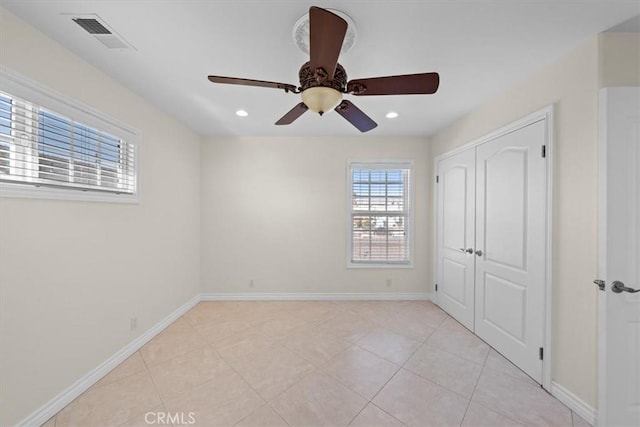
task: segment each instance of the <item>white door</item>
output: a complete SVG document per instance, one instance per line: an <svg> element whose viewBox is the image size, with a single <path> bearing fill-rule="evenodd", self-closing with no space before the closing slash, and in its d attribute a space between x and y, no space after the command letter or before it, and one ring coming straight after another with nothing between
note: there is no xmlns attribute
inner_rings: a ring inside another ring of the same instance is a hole
<svg viewBox="0 0 640 427"><path fill-rule="evenodd" d="M539 351L543 343L546 260L546 158L542 157L542 145L546 144L546 122L542 119L477 147L476 218L475 333L538 382L542 382L542 364Z"/></svg>
<svg viewBox="0 0 640 427"><path fill-rule="evenodd" d="M631 289L640 290L640 88L608 88L601 91L600 181L599 268L600 278L606 281L604 292L599 292L598 304L599 324L599 402L598 424L602 426L640 426L640 293L630 293ZM612 287L615 282L618 291L623 286L630 289L615 293Z"/></svg>
<svg viewBox="0 0 640 427"><path fill-rule="evenodd" d="M473 331L474 313L474 257L473 252L475 237L475 147L439 161L438 166L437 255L436 259L437 297L438 304L448 313L466 327Z"/></svg>

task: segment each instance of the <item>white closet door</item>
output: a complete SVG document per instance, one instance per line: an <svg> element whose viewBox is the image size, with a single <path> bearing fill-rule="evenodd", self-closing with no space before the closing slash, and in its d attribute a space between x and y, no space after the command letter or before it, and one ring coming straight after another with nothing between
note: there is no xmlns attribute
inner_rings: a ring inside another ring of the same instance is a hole
<svg viewBox="0 0 640 427"><path fill-rule="evenodd" d="M437 299L439 306L466 327L473 331L474 313L474 257L473 252L475 236L474 218L475 214L475 148L439 161L438 168L437 235L437 282L438 286Z"/></svg>
<svg viewBox="0 0 640 427"><path fill-rule="evenodd" d="M541 157L541 149L546 139L545 121L539 121L500 137L477 148L476 264L476 286L475 333L518 366L539 383L542 379L542 363L539 356L539 348L543 346L544 294L546 256L545 246L546 232L546 159Z"/></svg>

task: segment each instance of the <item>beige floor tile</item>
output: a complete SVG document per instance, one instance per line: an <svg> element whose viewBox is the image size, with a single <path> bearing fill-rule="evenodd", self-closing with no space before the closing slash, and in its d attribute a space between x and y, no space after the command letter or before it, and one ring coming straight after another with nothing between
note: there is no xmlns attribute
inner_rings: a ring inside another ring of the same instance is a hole
<svg viewBox="0 0 640 427"><path fill-rule="evenodd" d="M162 331L161 334L166 334L179 333L188 332L192 330L192 325L182 316L175 321Z"/></svg>
<svg viewBox="0 0 640 427"><path fill-rule="evenodd" d="M452 354L423 345L417 350L409 360L405 363L404 368L422 377L438 384L467 398L471 398L477 382L482 370L482 365L460 358Z"/></svg>
<svg viewBox="0 0 640 427"><path fill-rule="evenodd" d="M275 344L259 352L253 352L236 358L227 358L223 355L225 359L251 386L263 398L268 401L276 397L307 374L314 370L314 366L309 362L291 351L277 344Z"/></svg>
<svg viewBox="0 0 640 427"><path fill-rule="evenodd" d="M169 414L163 405L162 405L136 415L133 418L117 427L149 427L154 424L159 425L170 426L173 424L169 420ZM175 421L175 418L171 419Z"/></svg>
<svg viewBox="0 0 640 427"><path fill-rule="evenodd" d="M233 307L230 302L220 302L217 301L213 302L200 302L190 310L182 316L193 326L200 325L216 321L227 316L233 311Z"/></svg>
<svg viewBox="0 0 640 427"><path fill-rule="evenodd" d="M538 384L525 373L514 365L500 354L493 349L491 349L486 360L484 365L485 369L490 369L509 375L527 382L533 384Z"/></svg>
<svg viewBox="0 0 640 427"><path fill-rule="evenodd" d="M404 320L406 324L413 322L433 328L438 328L448 316L440 309L431 303L421 304L417 301L416 304L407 305L394 316Z"/></svg>
<svg viewBox="0 0 640 427"><path fill-rule="evenodd" d="M218 352L224 359L228 360L240 358L252 354L261 354L269 351L273 345L279 344L280 340L265 335L253 329L239 332L236 337L235 343L232 343L231 339L226 342L231 345L215 346Z"/></svg>
<svg viewBox="0 0 640 427"><path fill-rule="evenodd" d="M252 323L240 318L228 320L224 318L221 318L212 323L207 323L194 326L195 331L208 343L216 348L220 348L237 341L236 337L241 333L251 329Z"/></svg>
<svg viewBox="0 0 640 427"><path fill-rule="evenodd" d="M276 339L268 337L252 328L250 329L240 331L233 334L224 339L219 340L214 343L209 344L219 352L226 352L231 353L235 351L240 352L247 352L250 348L257 349L262 345L267 343L272 344L278 342ZM233 347L233 350L227 350Z"/></svg>
<svg viewBox="0 0 640 427"><path fill-rule="evenodd" d="M318 373L312 373L286 391L272 402L272 406L290 426L346 426L361 410L368 403L365 399L348 389L326 374Z"/></svg>
<svg viewBox="0 0 640 427"><path fill-rule="evenodd" d="M56 418L55 416L51 418L48 421L41 425L41 427L55 427L55 418Z"/></svg>
<svg viewBox="0 0 640 427"><path fill-rule="evenodd" d="M402 422L410 426L421 426L459 425L462 421L468 404L468 400L442 387L428 381L408 371L401 369L373 400L376 405Z"/></svg>
<svg viewBox="0 0 640 427"><path fill-rule="evenodd" d="M370 402L358 415L349 426L354 427L402 427L403 424Z"/></svg>
<svg viewBox="0 0 640 427"><path fill-rule="evenodd" d="M327 321L320 324L318 327L328 332L333 336L340 339L354 343L365 336L373 329L377 326L374 323L355 314L350 311L344 311Z"/></svg>
<svg viewBox="0 0 640 427"><path fill-rule="evenodd" d="M455 332L466 333L472 333L472 332L456 320L453 318L447 315L439 327L441 329Z"/></svg>
<svg viewBox="0 0 640 427"><path fill-rule="evenodd" d="M145 371L146 367L144 362L139 352L136 352L125 360L95 384L94 387L97 387L110 384L128 376Z"/></svg>
<svg viewBox="0 0 640 427"><path fill-rule="evenodd" d="M298 302L289 312L291 315L304 321L314 323L326 321L334 317L342 312L340 308L331 302L317 301L319 302Z"/></svg>
<svg viewBox="0 0 640 427"><path fill-rule="evenodd" d="M431 301L421 300L416 300L414 301L405 301L403 307L403 311L412 311L410 310L419 311L431 311L436 312L447 315L443 310Z"/></svg>
<svg viewBox="0 0 640 427"><path fill-rule="evenodd" d="M592 426L588 422L578 415L576 413L572 412L572 417L573 427L588 427Z"/></svg>
<svg viewBox="0 0 640 427"><path fill-rule="evenodd" d="M538 386L527 383L508 375L491 370L483 370L473 397L472 401L512 419L525 424L532 424L540 426L571 426L571 411L558 401Z"/></svg>
<svg viewBox="0 0 640 427"><path fill-rule="evenodd" d="M207 382L219 374L232 369L211 347L205 346L162 363L151 365L149 371L162 398L166 400L177 396Z"/></svg>
<svg viewBox="0 0 640 427"><path fill-rule="evenodd" d="M428 346L451 353L460 357L479 364L483 364L489 352L490 348L485 342L467 330L455 328L441 327L428 338L424 343ZM449 321L448 318L445 322Z"/></svg>
<svg viewBox="0 0 640 427"><path fill-rule="evenodd" d="M355 314L359 317L374 321L379 320L397 313L403 308L402 302L398 301L358 301L349 307L349 311Z"/></svg>
<svg viewBox="0 0 640 427"><path fill-rule="evenodd" d="M473 403L471 403L468 409L462 424L463 427L519 427L523 425L518 423L517 422L481 406Z"/></svg>
<svg viewBox="0 0 640 427"><path fill-rule="evenodd" d="M170 413L182 413L186 416L192 413L196 426L230 426L245 418L265 403L255 391L237 374L232 369L217 375L212 380L185 393L174 399L166 401L165 406Z"/></svg>
<svg viewBox="0 0 640 427"><path fill-rule="evenodd" d="M281 313L276 316L268 320L259 323L254 326L256 330L268 336L276 338L282 338L296 331L308 326L308 322L302 320L287 313Z"/></svg>
<svg viewBox="0 0 640 427"><path fill-rule="evenodd" d="M386 321L380 323L381 326L391 331L404 335L417 341L423 342L436 331L436 328L423 320L420 316L404 313L399 313L387 318Z"/></svg>
<svg viewBox="0 0 640 427"><path fill-rule="evenodd" d="M94 427L105 426L117 426L131 419L135 416L159 406L162 402L147 371L129 376L113 383L90 389L62 410L56 417L56 427L75 426L90 426Z"/></svg>
<svg viewBox="0 0 640 427"><path fill-rule="evenodd" d="M189 352L205 345L205 341L191 326L185 319L180 319L170 326L155 337L141 348L140 352L145 362L149 365L166 361Z"/></svg>
<svg viewBox="0 0 640 427"><path fill-rule="evenodd" d="M264 405L247 417L234 426L236 427L288 427L288 424L268 405Z"/></svg>
<svg viewBox="0 0 640 427"><path fill-rule="evenodd" d="M399 369L398 366L372 353L357 346L353 346L331 360L327 365L323 367L323 371L330 375L349 388L367 399L372 399L375 395Z"/></svg>
<svg viewBox="0 0 640 427"><path fill-rule="evenodd" d="M323 365L328 361L352 345L351 343L334 337L328 332L322 329L316 328L304 328L285 337L281 342L284 346L317 366Z"/></svg>
<svg viewBox="0 0 640 427"><path fill-rule="evenodd" d="M398 365L402 365L417 349L422 344L418 341L410 338L403 335L380 328L374 330L358 341L357 344L381 357Z"/></svg>

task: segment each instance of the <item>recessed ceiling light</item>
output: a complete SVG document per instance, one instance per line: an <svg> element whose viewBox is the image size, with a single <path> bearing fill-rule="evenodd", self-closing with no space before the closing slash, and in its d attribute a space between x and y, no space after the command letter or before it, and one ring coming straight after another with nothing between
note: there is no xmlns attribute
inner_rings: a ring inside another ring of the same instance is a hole
<svg viewBox="0 0 640 427"><path fill-rule="evenodd" d="M392 119L398 117L398 113L396 112L390 112L386 114L386 118Z"/></svg>
<svg viewBox="0 0 640 427"><path fill-rule="evenodd" d="M248 116L248 112L244 110L240 109L242 110L237 110L235 114L240 117L246 117Z"/></svg>

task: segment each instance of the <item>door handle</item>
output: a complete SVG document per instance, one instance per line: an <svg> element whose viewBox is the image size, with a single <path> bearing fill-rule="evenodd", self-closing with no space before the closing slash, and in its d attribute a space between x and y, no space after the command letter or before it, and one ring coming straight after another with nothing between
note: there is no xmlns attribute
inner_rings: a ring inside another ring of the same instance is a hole
<svg viewBox="0 0 640 427"><path fill-rule="evenodd" d="M621 292L635 293L640 292L640 289L636 289L630 288L625 286L623 282L618 281L614 281L612 284L611 288L614 293L623 293Z"/></svg>
<svg viewBox="0 0 640 427"><path fill-rule="evenodd" d="M473 253L473 249L471 248L463 249L465 248L459 248L460 251L466 253L471 254Z"/></svg>
<svg viewBox="0 0 640 427"><path fill-rule="evenodd" d="M593 283L597 285L600 291L605 291L606 282L603 280L601 280L598 279L593 281Z"/></svg>
<svg viewBox="0 0 640 427"><path fill-rule="evenodd" d="M483 254L482 250L476 250L475 253L478 256L482 256Z"/></svg>

